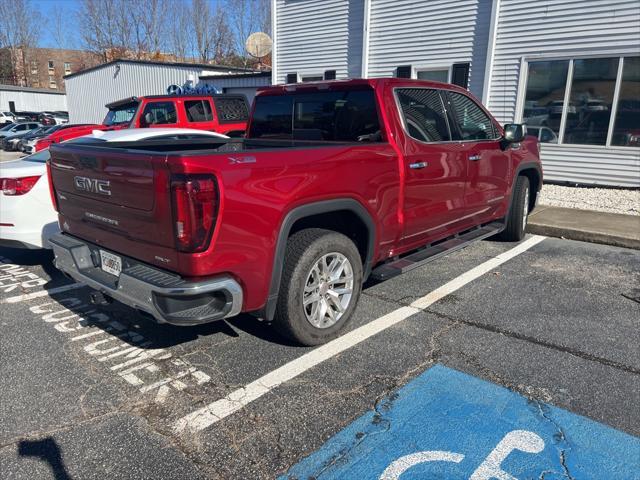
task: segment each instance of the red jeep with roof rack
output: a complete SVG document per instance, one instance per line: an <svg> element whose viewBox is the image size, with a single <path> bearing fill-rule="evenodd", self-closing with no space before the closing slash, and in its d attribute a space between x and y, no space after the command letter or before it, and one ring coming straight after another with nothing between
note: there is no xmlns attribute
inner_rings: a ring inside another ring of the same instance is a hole
<svg viewBox="0 0 640 480"><path fill-rule="evenodd" d="M163 95L126 98L106 105L109 110L103 122L106 127L151 128L167 127L176 128L189 128L212 131L232 137L238 137L243 135L246 129L249 116L249 110L246 97L242 95L229 95L225 94L209 95Z"/></svg>
<svg viewBox="0 0 640 480"><path fill-rule="evenodd" d="M289 84L261 89L255 99L246 138L197 140L185 138L127 143L90 141L52 146L50 165L52 193L63 232L51 238L56 266L77 281L96 289L96 300L116 299L162 322L192 326L248 312L269 321L284 334L305 345L324 343L341 334L353 313L364 282L369 276L383 281L483 238L498 234L509 240L523 239L528 213L534 208L542 182L538 139L527 135L525 125L500 125L470 93L450 84L395 78Z"/></svg>

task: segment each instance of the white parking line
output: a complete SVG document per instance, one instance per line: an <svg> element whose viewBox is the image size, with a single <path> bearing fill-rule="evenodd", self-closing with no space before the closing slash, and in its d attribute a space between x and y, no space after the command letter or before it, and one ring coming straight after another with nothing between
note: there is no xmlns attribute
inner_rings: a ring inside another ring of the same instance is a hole
<svg viewBox="0 0 640 480"><path fill-rule="evenodd" d="M517 246L481 264L415 301L409 306L402 307L307 353L241 388L234 391L225 397L209 404L179 419L174 426L174 430L178 433L186 431L196 432L204 429L240 410L250 403L287 381L292 379L324 361L403 321L464 286L500 265L528 250L546 238L541 236L533 236Z"/></svg>
<svg viewBox="0 0 640 480"><path fill-rule="evenodd" d="M84 287L84 285L77 283L72 284L58 287L46 290L39 291L27 294L10 297L3 299L0 303L16 303L32 299L50 295L64 292Z"/></svg>

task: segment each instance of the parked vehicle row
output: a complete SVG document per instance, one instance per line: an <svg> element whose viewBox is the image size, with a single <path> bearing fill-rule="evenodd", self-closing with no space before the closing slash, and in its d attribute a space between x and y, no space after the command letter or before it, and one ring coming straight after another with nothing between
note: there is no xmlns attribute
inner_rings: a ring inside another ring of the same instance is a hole
<svg viewBox="0 0 640 480"><path fill-rule="evenodd" d="M68 111L46 111L42 112L24 111L11 112L9 111L0 111L0 125L5 125L11 123L16 123L30 121L41 123L43 125L56 125L68 123L69 119Z"/></svg>

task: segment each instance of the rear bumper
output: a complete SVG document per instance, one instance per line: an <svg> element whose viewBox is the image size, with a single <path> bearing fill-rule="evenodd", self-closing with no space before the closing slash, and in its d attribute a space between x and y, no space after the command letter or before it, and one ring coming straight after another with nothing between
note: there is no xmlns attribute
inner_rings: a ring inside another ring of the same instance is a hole
<svg viewBox="0 0 640 480"><path fill-rule="evenodd" d="M100 266L99 247L66 234L61 233L49 238L55 257L55 266L75 280L135 309L148 313L160 323L168 323L176 325L196 325L234 316L242 311L243 293L239 283L227 275L196 282L190 282L177 275L156 268L127 257L119 255L122 260L122 271L119 277L104 272Z"/></svg>

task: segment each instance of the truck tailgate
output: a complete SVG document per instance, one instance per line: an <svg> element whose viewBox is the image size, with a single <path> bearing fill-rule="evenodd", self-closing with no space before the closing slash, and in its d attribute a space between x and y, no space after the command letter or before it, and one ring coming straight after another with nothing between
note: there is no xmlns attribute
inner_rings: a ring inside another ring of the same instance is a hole
<svg viewBox="0 0 640 480"><path fill-rule="evenodd" d="M109 249L167 268L177 268L177 259L171 209L169 173L165 155L142 152L133 152L110 148L86 147L67 144L51 148L51 174L57 200L62 231L100 245L108 245Z"/></svg>

